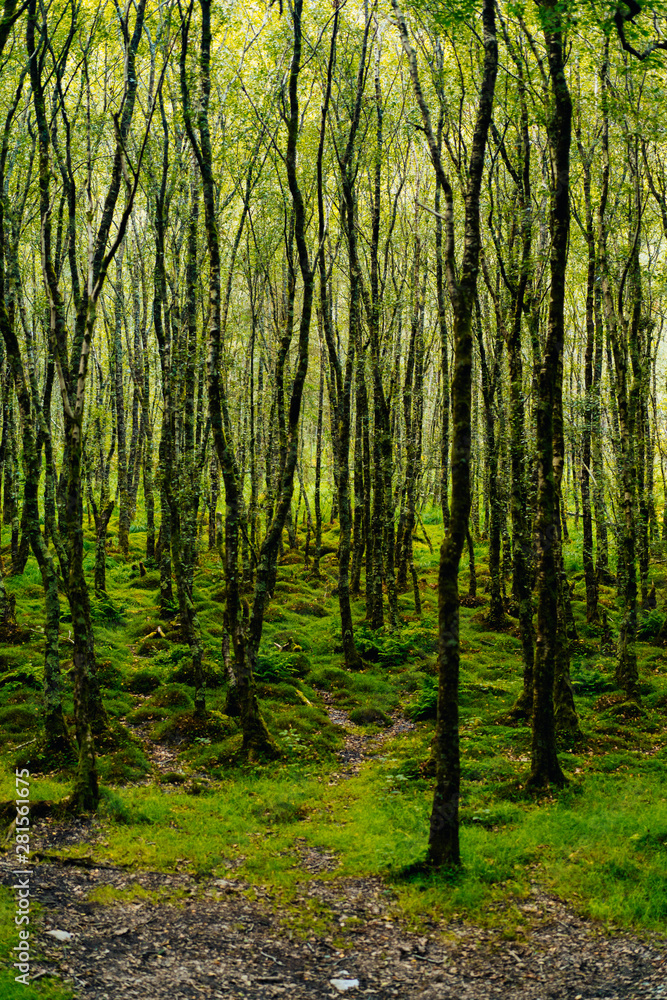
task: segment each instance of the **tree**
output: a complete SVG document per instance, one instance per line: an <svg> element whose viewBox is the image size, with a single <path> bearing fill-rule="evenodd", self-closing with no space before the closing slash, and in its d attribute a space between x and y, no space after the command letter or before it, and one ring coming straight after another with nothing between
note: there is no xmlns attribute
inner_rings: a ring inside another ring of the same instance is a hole
<svg viewBox="0 0 667 1000"><path fill-rule="evenodd" d="M453 428L451 462L452 495L449 524L441 547L438 590L439 644L438 714L434 744L436 763L436 784L430 824L428 861L435 866L456 866L460 863L459 832L460 763L458 725L459 625L458 567L466 536L470 511L470 482L472 322L481 246L479 204L487 139L491 120L498 62L498 49L495 28L495 9L493 0L483 0L484 65L471 151L465 200L464 250L458 278L456 274L452 188L444 169L431 123L431 116L421 88L416 57L410 41L404 17L393 0L394 9L429 147L429 152L445 196L446 258L448 282L454 317L454 369L452 383Z"/></svg>

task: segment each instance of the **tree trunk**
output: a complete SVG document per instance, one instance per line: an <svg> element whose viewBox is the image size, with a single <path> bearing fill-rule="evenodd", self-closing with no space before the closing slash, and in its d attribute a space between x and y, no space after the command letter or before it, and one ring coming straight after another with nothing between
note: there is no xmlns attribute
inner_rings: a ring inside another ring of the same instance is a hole
<svg viewBox="0 0 667 1000"><path fill-rule="evenodd" d="M553 0L543 0L540 5L551 76L551 85L554 102L548 126L555 184L551 192L550 232L551 238L549 314L546 341L538 377L538 395L536 405L537 499L536 525L537 545L537 633L534 678L530 787L540 787L550 782L563 786L565 780L556 752L554 685L559 640L558 627L558 575L557 548L560 523L559 518L557 478L561 472L554 466L560 455L553 445L563 415L555 412L562 398L558 382L562 375L561 357L564 340L564 305L570 211L569 192L569 166L572 107L564 69L562 13Z"/></svg>
<svg viewBox="0 0 667 1000"><path fill-rule="evenodd" d="M483 13L484 47L484 70L480 89L465 198L465 232L463 258L458 279L455 273L455 255L452 187L444 172L418 76L416 57L411 45L403 16L394 0L393 5L428 141L430 154L445 195L446 206L447 256L448 280L453 303L455 356L452 389L453 417L452 457L451 461L452 499L449 525L441 547L438 590L439 648L438 714L433 747L436 763L436 784L430 824L428 859L433 866L458 866L460 862L458 816L460 788L460 768L458 723L459 625L458 569L468 527L470 500L472 334L472 313L475 299L481 242L479 213L481 184L487 138L491 120L498 60L494 0L484 0Z"/></svg>

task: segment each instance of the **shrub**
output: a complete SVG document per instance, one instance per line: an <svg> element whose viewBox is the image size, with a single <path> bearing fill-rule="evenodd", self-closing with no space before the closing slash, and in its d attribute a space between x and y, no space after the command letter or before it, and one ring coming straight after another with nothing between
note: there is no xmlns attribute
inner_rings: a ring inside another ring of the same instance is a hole
<svg viewBox="0 0 667 1000"><path fill-rule="evenodd" d="M409 624L395 630L383 629L374 630L362 625L355 630L355 639L357 647L362 657L371 662L380 662L389 666L396 666L406 662L416 650L432 652L437 648L437 638L430 633L428 622L415 625Z"/></svg>
<svg viewBox="0 0 667 1000"><path fill-rule="evenodd" d="M610 691L615 689L615 684L609 677L605 675L596 667L588 668L582 664L575 661L571 676L571 680L573 689L576 694L596 694Z"/></svg>
<svg viewBox="0 0 667 1000"><path fill-rule="evenodd" d="M665 623L665 616L656 610L642 611L637 628L637 639L644 642L650 642L656 639L659 635Z"/></svg>
<svg viewBox="0 0 667 1000"><path fill-rule="evenodd" d="M310 669L310 662L304 654L299 652L290 653L277 650L270 650L259 654L255 674L258 680L268 683L288 681L297 677L304 677Z"/></svg>
<svg viewBox="0 0 667 1000"><path fill-rule="evenodd" d="M11 706L0 710L0 729L4 732L8 733L19 734L37 727L38 719L36 713L28 708L17 706Z"/></svg>
<svg viewBox="0 0 667 1000"><path fill-rule="evenodd" d="M211 710L208 714L206 722L206 730L207 736L220 740L232 735L238 732L238 725L235 720L221 712L216 710Z"/></svg>
<svg viewBox="0 0 667 1000"><path fill-rule="evenodd" d="M168 714L166 710L155 706L145 705L132 712L129 720L134 723L140 723L150 721L162 720L166 718Z"/></svg>
<svg viewBox="0 0 667 1000"><path fill-rule="evenodd" d="M106 688L119 688L122 682L123 674L110 660L106 660L97 665L97 675L99 683Z"/></svg>
<svg viewBox="0 0 667 1000"><path fill-rule="evenodd" d="M182 662L168 674L168 678L169 682L189 685L193 687L195 682L194 673L194 668L191 660ZM206 685L211 688L219 688L222 684L224 679L222 673L213 669L207 668L205 672Z"/></svg>
<svg viewBox="0 0 667 1000"><path fill-rule="evenodd" d="M319 686L328 691L333 691L339 689L349 689L351 684L351 679L345 671L339 668L333 667L325 667L314 674L311 681L315 686Z"/></svg>
<svg viewBox="0 0 667 1000"><path fill-rule="evenodd" d="M130 581L131 586L136 589L159 590L160 584L160 577L158 573L149 573L144 576L138 576Z"/></svg>
<svg viewBox="0 0 667 1000"><path fill-rule="evenodd" d="M311 616L319 618L327 617L329 613L323 605L317 602L303 600L290 604L290 610L298 614L306 616Z"/></svg>
<svg viewBox="0 0 667 1000"><path fill-rule="evenodd" d="M422 690L417 699L407 706L406 710L409 717L414 721L433 719L437 718L437 697L438 693L436 681L429 677L424 677Z"/></svg>
<svg viewBox="0 0 667 1000"><path fill-rule="evenodd" d="M152 656L155 652L169 649L169 640L157 632L152 632L137 645L137 655L142 656Z"/></svg>
<svg viewBox="0 0 667 1000"><path fill-rule="evenodd" d="M22 670L18 670L3 675L0 679L0 687L8 687L10 690L24 687L28 687L36 690L41 687L40 681L35 674Z"/></svg>
<svg viewBox="0 0 667 1000"><path fill-rule="evenodd" d="M91 593L90 602L91 618L93 622L100 624L112 625L121 624L124 619L125 605L119 602L116 602L105 593Z"/></svg>
<svg viewBox="0 0 667 1000"><path fill-rule="evenodd" d="M125 747L108 757L100 756L99 761L100 776L106 781L120 784L137 780L150 772L151 766L145 755L140 748L132 745Z"/></svg>

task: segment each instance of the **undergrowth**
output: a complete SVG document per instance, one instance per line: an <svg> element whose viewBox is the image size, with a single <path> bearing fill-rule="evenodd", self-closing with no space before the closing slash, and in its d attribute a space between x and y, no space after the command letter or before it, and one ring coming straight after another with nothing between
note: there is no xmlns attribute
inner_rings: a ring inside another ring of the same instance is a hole
<svg viewBox="0 0 667 1000"><path fill-rule="evenodd" d="M580 911L609 925L663 930L667 911L667 755L664 718L667 705L667 654L646 642L638 644L643 713L632 714L614 684L614 658L600 647L599 628L585 623L585 593L576 554L566 549L566 564L574 583L573 606L579 633L570 668L584 739L560 748L569 786L536 799L523 791L530 762L530 730L510 717L522 684L521 650L516 625L501 635L489 631L483 622L484 608L461 607L461 870L455 877L430 872L405 876L425 854L433 790L429 760L437 703L437 566L442 527L435 508L422 518L434 551L423 541L415 542L415 562L423 609L416 617L412 591L399 595L400 624L374 631L364 621L365 601L353 595L354 632L365 666L352 674L343 669L338 608L335 595L337 530L326 530L320 579L303 565L303 552L286 550L264 628L256 678L262 713L283 754L279 763L247 765L242 759L239 721L228 715L223 649L224 572L217 552L202 555L195 577L194 597L203 634L208 716L198 727L193 724L192 664L177 621L159 622L159 575L152 571L142 577L111 551L107 569L108 594L92 603L104 702L121 738L98 759L104 790L99 812L101 835L95 842L61 849L61 853L156 870L189 872L198 877L238 878L269 889L297 934L327 927L327 908L302 896L304 846L333 858L333 867L314 876L323 879L381 875L392 890L395 909L413 924L461 918L500 928L506 937L521 939L531 923L523 904L539 886L559 895ZM19 759L34 772L33 797L58 800L68 791L72 770L54 773L39 751L43 644L41 579L31 558L23 576L6 580L20 617L36 623L27 644L0 649L0 722L5 740L1 758L0 795L13 796L12 772ZM351 779L332 780L345 733L328 716L325 699L363 731L381 734L398 712L414 721L414 728L392 740ZM179 768L159 782L150 779L151 756L132 726L178 751ZM65 714L72 725L72 647L64 624L61 643ZM664 616L656 610L641 617L641 638L656 641ZM475 545L480 594L489 578L485 545ZM135 564L143 557L144 535L136 530L129 538ZM47 984L17 997L69 997ZM614 590L602 586L601 597L614 623ZM112 904L127 897L102 890L97 901ZM460 586L465 594L469 566L463 557Z"/></svg>

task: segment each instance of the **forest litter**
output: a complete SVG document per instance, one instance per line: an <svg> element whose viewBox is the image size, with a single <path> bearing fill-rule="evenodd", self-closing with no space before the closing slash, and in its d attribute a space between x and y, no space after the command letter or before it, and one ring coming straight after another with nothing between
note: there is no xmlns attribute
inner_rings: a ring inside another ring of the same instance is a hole
<svg viewBox="0 0 667 1000"><path fill-rule="evenodd" d="M46 916L36 942L41 956L30 970L33 977L58 976L71 984L79 1000L179 1000L243 998L247 1000L285 996L312 1000L345 994L387 1000L398 997L443 1000L487 1000L498 996L534 1000L661 1000L667 997L667 950L626 934L610 937L598 925L580 919L556 899L535 888L530 905L534 917L531 930L522 943L504 941L501 934L461 923L429 927L427 933L413 933L392 916L392 899L381 879L308 879L300 886L304 899L314 895L341 929L335 935L296 938L269 894L242 882L198 881L188 875L128 871L117 868L63 866L37 863L32 885ZM152 897L109 906L88 898L101 887L146 890ZM1 862L2 882L11 886L10 864ZM177 903L158 899L179 893Z"/></svg>

